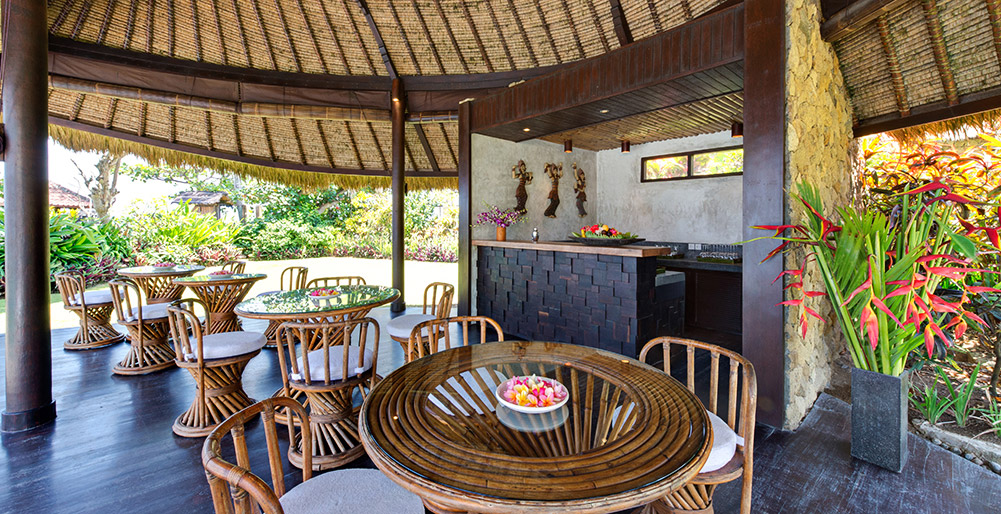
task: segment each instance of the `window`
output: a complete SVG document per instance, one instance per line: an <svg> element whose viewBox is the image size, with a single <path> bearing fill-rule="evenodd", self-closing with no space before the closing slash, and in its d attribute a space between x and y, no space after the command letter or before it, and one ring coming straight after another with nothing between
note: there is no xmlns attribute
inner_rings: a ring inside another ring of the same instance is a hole
<svg viewBox="0 0 1001 514"><path fill-rule="evenodd" d="M733 175L742 173L743 165L743 147L733 147L717 150L651 157L642 159L641 170L641 181L656 181Z"/></svg>

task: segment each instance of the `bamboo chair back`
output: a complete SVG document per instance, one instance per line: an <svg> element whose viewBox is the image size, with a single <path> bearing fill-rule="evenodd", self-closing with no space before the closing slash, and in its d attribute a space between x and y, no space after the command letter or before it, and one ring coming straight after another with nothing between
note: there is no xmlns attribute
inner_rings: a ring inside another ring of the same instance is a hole
<svg viewBox="0 0 1001 514"><path fill-rule="evenodd" d="M325 288L333 286L340 286L344 285L348 286L355 285L366 285L366 282L364 278L360 276L339 276L337 277L323 277L310 280L306 287L307 288Z"/></svg>
<svg viewBox="0 0 1001 514"><path fill-rule="evenodd" d="M302 289L306 287L307 280L308 268L299 266L291 266L284 269L280 276L280 289L284 291L289 291L297 289Z"/></svg>
<svg viewBox="0 0 1001 514"><path fill-rule="evenodd" d="M447 317L450 312L454 293L454 286L450 284L442 282L433 282L427 286L424 292L423 306L422 313L434 315L439 319Z"/></svg>
<svg viewBox="0 0 1001 514"><path fill-rule="evenodd" d="M486 316L457 316L426 321L415 326L411 333L406 354L406 363L436 352L455 347L470 345L469 329L471 325L479 325L480 339L479 344L487 343L488 327L493 327L497 339L492 341L504 341L503 331L497 322ZM459 327L459 338L453 338L451 332L451 326Z"/></svg>
<svg viewBox="0 0 1001 514"><path fill-rule="evenodd" d="M116 315L121 324L132 324L137 323L141 325L143 322L143 306L141 290L135 281L129 278L119 277L109 281L109 286ZM136 315L132 316L135 310Z"/></svg>
<svg viewBox="0 0 1001 514"><path fill-rule="evenodd" d="M709 379L706 409L719 417L744 440L744 444L736 447L743 454L742 469L743 478L741 512L750 513L754 434L757 392L755 371L752 363L736 352L724 349L716 345L688 339L671 337L659 337L648 342L640 352L639 360L645 362L650 351L659 346L663 352L663 371L670 375L672 368L673 349L682 348L684 352L685 366L685 374L684 381L690 392L699 396L696 386L696 366L697 352L704 352L709 354ZM726 360L727 372L726 394L727 400L724 405L719 405L721 357Z"/></svg>
<svg viewBox="0 0 1001 514"><path fill-rule="evenodd" d="M225 262L221 267L221 270L229 272L235 274L241 274L245 272L247 261L237 260Z"/></svg>
<svg viewBox="0 0 1001 514"><path fill-rule="evenodd" d="M86 283L84 274L78 270L70 270L65 272L56 274L54 276L59 291L65 308L82 308L86 309L86 302L84 294L86 290Z"/></svg>
<svg viewBox="0 0 1001 514"><path fill-rule="evenodd" d="M347 385L354 379L364 380L367 376L371 381L370 388L375 386L380 334L379 324L373 319L367 317L358 319L341 321L301 322L296 321L283 323L279 329L278 338L278 353L283 376L308 387L320 386ZM323 376L314 376L311 372L311 359L314 370L318 359L322 359ZM332 376L330 364L332 359L339 359L341 372L338 376ZM363 369L367 349L372 351L371 366L368 370ZM353 360L349 354L352 347L358 351Z"/></svg>
<svg viewBox="0 0 1001 514"><path fill-rule="evenodd" d="M306 411L301 404L287 397L273 397L256 403L238 412L221 423L207 436L202 448L202 461L210 488L216 514L250 514L262 511L266 514L279 514L284 512L278 500L287 492L284 477L284 456L279 446L276 412L281 410L287 419L295 415L299 419L286 423L289 441L295 441L295 428L301 429L302 452L304 463L302 467L302 482L308 481L312 476L312 439ZM260 413L265 435L271 482L271 486L251 470L245 425ZM236 464L223 459L223 441L228 432L230 436L235 453Z"/></svg>
<svg viewBox="0 0 1001 514"><path fill-rule="evenodd" d="M170 330L174 345L176 362L190 362L193 357L200 367L204 364L203 351L203 326L195 311L195 305L200 306L203 312L208 312L206 305L200 300L192 298L187 298L173 301L167 309Z"/></svg>

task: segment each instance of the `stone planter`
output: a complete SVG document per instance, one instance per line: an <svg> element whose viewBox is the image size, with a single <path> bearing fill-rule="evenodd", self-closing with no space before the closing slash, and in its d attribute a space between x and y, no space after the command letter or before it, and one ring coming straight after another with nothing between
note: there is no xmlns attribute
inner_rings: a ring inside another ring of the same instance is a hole
<svg viewBox="0 0 1001 514"><path fill-rule="evenodd" d="M506 241L506 227L501 226L497 226L496 229L496 240L499 241Z"/></svg>
<svg viewBox="0 0 1001 514"><path fill-rule="evenodd" d="M851 382L851 439L851 456L898 473L902 470L907 460L907 406L910 372L905 372L899 378L852 367Z"/></svg>

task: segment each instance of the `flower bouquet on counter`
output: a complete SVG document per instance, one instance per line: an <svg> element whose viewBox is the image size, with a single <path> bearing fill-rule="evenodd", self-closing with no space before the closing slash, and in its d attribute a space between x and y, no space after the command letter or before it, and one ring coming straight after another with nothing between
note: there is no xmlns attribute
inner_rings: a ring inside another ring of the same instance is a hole
<svg viewBox="0 0 1001 514"><path fill-rule="evenodd" d="M645 240L629 232L622 232L607 225L602 225L596 224L594 225L582 227L579 231L570 234L571 240L591 245L613 246L625 245Z"/></svg>

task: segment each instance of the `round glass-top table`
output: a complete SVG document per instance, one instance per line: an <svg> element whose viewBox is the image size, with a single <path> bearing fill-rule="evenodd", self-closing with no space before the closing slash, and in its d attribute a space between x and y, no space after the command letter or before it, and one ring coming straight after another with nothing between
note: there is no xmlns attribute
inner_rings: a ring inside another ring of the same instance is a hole
<svg viewBox="0 0 1001 514"><path fill-rule="evenodd" d="M396 369L373 388L361 409L359 429L362 441L373 462L394 481L422 497L427 507L434 512L614 512L651 503L679 488L696 475L708 456L712 439L708 417L699 400L674 378L646 364L606 351L574 345L540 342L498 342L460 347L432 354ZM511 377L533 374L556 379L566 387L570 398L563 407L545 414L522 414L500 404L494 392Z"/></svg>
<svg viewBox="0 0 1001 514"><path fill-rule="evenodd" d="M361 315L351 317L362 317L374 307L388 303L396 299L400 294L398 290L388 287L372 285L347 285L327 288L300 289L264 294L244 301L237 305L235 311L240 316L257 319L297 320L328 318L332 315L343 316L360 312ZM316 289L331 289L339 292L335 297L324 299L315 299L309 294Z"/></svg>
<svg viewBox="0 0 1001 514"><path fill-rule="evenodd" d="M195 295L204 303L208 311L205 325L207 329L207 334L238 331L242 330L239 320L234 312L235 306L244 299L252 287L258 281L268 277L264 274L246 274L212 275L207 274L175 278L174 283L190 288Z"/></svg>
<svg viewBox="0 0 1001 514"><path fill-rule="evenodd" d="M173 280L178 277L190 276L206 268L201 265L178 265L171 268L158 268L154 266L141 266L119 269L117 274L133 279L146 297L146 302L150 304L159 303L167 303L181 298L183 291L183 286L175 284Z"/></svg>

